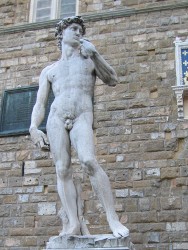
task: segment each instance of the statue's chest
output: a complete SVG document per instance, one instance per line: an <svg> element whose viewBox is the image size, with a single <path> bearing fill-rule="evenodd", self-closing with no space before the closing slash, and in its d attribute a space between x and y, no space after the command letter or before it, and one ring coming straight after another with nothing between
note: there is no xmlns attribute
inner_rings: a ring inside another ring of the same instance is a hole
<svg viewBox="0 0 188 250"><path fill-rule="evenodd" d="M94 66L92 61L89 59L74 58L74 59L58 62L57 66L53 71L50 77L52 82L53 82L61 78L67 79L68 78L73 78L79 75L83 76L81 77L87 76L90 74L92 74L93 69L94 71Z"/></svg>
<svg viewBox="0 0 188 250"><path fill-rule="evenodd" d="M49 80L52 84L52 88L54 93L57 94L61 93L65 90L70 89L80 88L81 89L91 87L93 80L94 65L91 59L87 59L83 60L75 59L76 60L68 61L64 61L58 62L54 68L49 73Z"/></svg>

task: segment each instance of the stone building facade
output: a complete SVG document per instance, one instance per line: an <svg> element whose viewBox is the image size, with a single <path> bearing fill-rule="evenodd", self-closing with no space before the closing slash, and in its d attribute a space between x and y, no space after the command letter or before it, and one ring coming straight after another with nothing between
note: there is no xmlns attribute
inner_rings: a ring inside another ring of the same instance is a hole
<svg viewBox="0 0 188 250"><path fill-rule="evenodd" d="M114 88L110 88L98 80L95 88L94 105L94 132L97 158L108 175L110 179L116 201L116 209L122 223L126 223L131 232L132 241L138 250L173 250L188 249L188 121L184 119L178 120L176 98L172 86L176 85L175 54L174 41L177 36L184 40L188 37L188 1L160 0L87 0L79 2L79 12L86 20L86 37L95 44L98 50L115 69L119 78L119 84ZM56 176L50 153L39 151L30 140L30 136L26 134L17 136L5 136L0 138L0 248L5 250L12 249L16 250L43 249L50 236L57 235L61 227L61 221L57 215L60 208L60 203L56 188ZM2 100L5 90L37 85L40 71L46 66L59 59L60 55L54 36L54 25L57 20L40 23L28 23L30 0L0 0L0 96ZM91 188L88 178L81 170L77 157L74 153L72 163L75 170L75 175L81 177L83 190L82 195L85 207L84 213L91 234L108 233L109 229L101 206Z"/></svg>

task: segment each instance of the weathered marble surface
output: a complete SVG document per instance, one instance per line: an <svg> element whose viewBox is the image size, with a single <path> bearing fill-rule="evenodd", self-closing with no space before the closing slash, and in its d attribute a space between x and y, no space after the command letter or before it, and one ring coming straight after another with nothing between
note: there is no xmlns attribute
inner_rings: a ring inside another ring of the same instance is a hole
<svg viewBox="0 0 188 250"><path fill-rule="evenodd" d="M117 249L118 250L135 250L133 245L131 242L129 237L116 238L111 234L106 234L102 235L95 235L75 236L55 236L50 238L48 243L47 244L46 250L53 249L53 250L58 249L80 249L85 250L83 249L88 249L92 250L93 249L97 250L98 249L113 250Z"/></svg>
<svg viewBox="0 0 188 250"><path fill-rule="evenodd" d="M64 19L57 24L56 35L58 39L62 54L60 60L48 66L42 70L39 80L39 89L37 95L37 99L32 112L30 131L31 137L34 143L44 149L50 149L56 169L57 177L57 188L63 209L62 217L64 222L63 228L60 235L83 235L87 233L86 225L83 225L82 221L83 216L81 203L79 197L77 188L73 181L73 169L71 165L71 144L77 152L79 160L84 172L89 175L92 186L106 213L109 225L112 232L115 237L125 237L129 235L129 229L120 223L118 216L115 210L114 202L109 180L107 175L97 161L95 154L94 140L93 135L93 103L94 87L97 76L106 84L113 87L118 83L117 75L114 70L104 59L98 52L93 44L82 37L85 33L85 27L83 19L78 16ZM46 127L47 133L47 137L38 127L42 123L45 113L45 108L49 93L51 87L55 97L50 109Z"/></svg>

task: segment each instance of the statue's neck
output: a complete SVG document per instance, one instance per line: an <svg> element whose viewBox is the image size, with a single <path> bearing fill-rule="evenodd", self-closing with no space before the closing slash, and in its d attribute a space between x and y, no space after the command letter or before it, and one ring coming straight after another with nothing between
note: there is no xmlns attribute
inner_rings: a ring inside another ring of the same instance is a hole
<svg viewBox="0 0 188 250"><path fill-rule="evenodd" d="M62 44L62 54L61 59L63 60L67 60L71 57L77 56L80 52L79 47L80 46L74 47L67 44Z"/></svg>

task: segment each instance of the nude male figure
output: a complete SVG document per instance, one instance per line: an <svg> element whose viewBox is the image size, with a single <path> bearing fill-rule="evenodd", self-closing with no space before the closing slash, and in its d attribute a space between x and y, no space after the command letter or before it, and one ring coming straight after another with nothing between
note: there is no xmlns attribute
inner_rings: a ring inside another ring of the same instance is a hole
<svg viewBox="0 0 188 250"><path fill-rule="evenodd" d="M64 19L58 23L56 35L57 35L62 54L61 59L55 63L43 69L39 79L39 88L36 103L33 109L31 121L30 132L32 140L41 147L48 147L48 141L49 139L50 148L56 168L58 193L68 218L68 228L65 234L76 235L80 235L80 223L78 217L76 198L76 191L72 177L73 171L71 167L71 153L70 148L72 144L78 155L82 168L89 176L93 187L106 212L108 223L115 237L125 237L129 235L129 230L121 224L115 211L113 199L109 181L107 175L99 165L95 157L92 125L93 123L93 108L92 99L94 92L94 87L97 76L105 83L111 86L115 86L117 82L117 77L115 72L99 54L93 44L82 38L85 33L85 27L82 18L78 16ZM45 115L45 108L50 88L52 88L55 98L51 106L46 128L48 139L44 133L38 129Z"/></svg>

